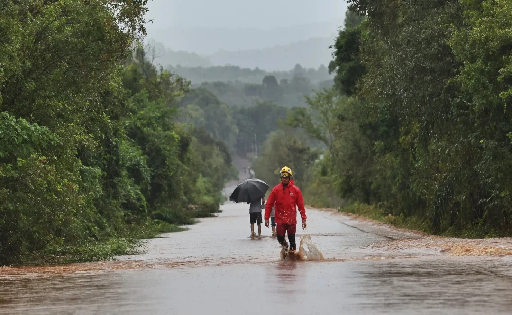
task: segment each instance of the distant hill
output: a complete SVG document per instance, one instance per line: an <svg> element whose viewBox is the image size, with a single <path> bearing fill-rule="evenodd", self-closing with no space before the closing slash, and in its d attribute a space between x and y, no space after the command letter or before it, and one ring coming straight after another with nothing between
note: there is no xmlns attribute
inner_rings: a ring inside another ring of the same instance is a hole
<svg viewBox="0 0 512 315"><path fill-rule="evenodd" d="M154 57L154 63L161 65L165 67L169 65L179 65L185 67L210 67L214 65L209 58L200 55L192 52L180 51L174 51L164 46L164 45L151 39L146 43L155 51L149 52L149 58ZM154 56L151 56L153 52Z"/></svg>
<svg viewBox="0 0 512 315"><path fill-rule="evenodd" d="M330 37L334 38L337 34L338 28L343 25L343 18L317 23L309 23L276 28L268 28L264 20L258 29L247 27L228 28L210 27L190 27L177 25L167 28L156 28L156 25L151 25L148 31L148 38L153 38L154 40L175 51L188 51L197 53L201 55L211 55L220 50L233 51L257 50L278 45L286 45L312 38Z"/></svg>
<svg viewBox="0 0 512 315"><path fill-rule="evenodd" d="M287 70L293 68L296 64L300 64L306 68L317 68L321 65L327 65L332 60L330 47L334 42L334 38L328 37L321 37L295 42L290 44L255 50L227 51L220 51L208 57L214 65L224 65L229 64L247 68L257 68L269 70Z"/></svg>
<svg viewBox="0 0 512 315"><path fill-rule="evenodd" d="M226 65L228 66L197 67L167 66L166 69L183 77L189 80L195 85L199 85L205 82L227 82L247 84L248 83L257 84L261 84L265 76L275 76L278 82L282 80L291 80L295 76L300 76L308 79L311 83L316 84L333 79L333 75L329 74L327 67L322 65L317 68L304 68L300 65L295 65L292 70L284 71L267 71L257 68L253 69L236 66Z"/></svg>
<svg viewBox="0 0 512 315"><path fill-rule="evenodd" d="M319 37L298 41L290 44L259 49L232 51L223 50L207 56L201 56L195 53L176 51L166 48L163 44L153 41L147 41L150 45L155 47L155 62L164 66L200 67L220 66L231 65L246 68L255 68L264 69L270 71L274 70L283 71L293 68L296 64L300 64L303 68L317 68L321 65L327 66L332 58L329 46L333 44L335 39L334 37Z"/></svg>

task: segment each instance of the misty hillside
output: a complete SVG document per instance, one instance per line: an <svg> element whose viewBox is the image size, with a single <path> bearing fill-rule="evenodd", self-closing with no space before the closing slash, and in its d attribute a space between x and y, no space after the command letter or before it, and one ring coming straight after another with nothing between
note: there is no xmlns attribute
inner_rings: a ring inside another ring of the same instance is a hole
<svg viewBox="0 0 512 315"><path fill-rule="evenodd" d="M238 66L226 65L228 66L197 67L168 66L164 68L174 73L191 81L195 85L207 82L214 82L218 81L223 82L260 84L265 76L274 76L278 81L285 80L291 80L296 76L304 77L312 83L316 84L333 79L333 75L329 74L327 67L323 66L316 68L304 68L298 64L292 69L285 71L267 71L257 68L242 68Z"/></svg>
<svg viewBox="0 0 512 315"><path fill-rule="evenodd" d="M192 52L182 51L174 51L166 47L161 43L157 42L152 39L146 41L150 48L148 48L149 52L149 57L155 63L163 66L174 65L179 65L185 67L210 67L214 65L209 58L201 56L197 54Z"/></svg>
<svg viewBox="0 0 512 315"><path fill-rule="evenodd" d="M321 65L327 66L332 58L329 46L334 43L334 37L318 37L295 42L290 44L259 49L232 51L223 50L207 56L201 56L195 53L179 51L174 51L153 40L147 41L150 45L155 47L155 62L164 66L202 67L232 65L244 68L258 68L268 70L288 70L299 64L306 68L317 68Z"/></svg>
<svg viewBox="0 0 512 315"><path fill-rule="evenodd" d="M321 65L327 65L332 58L329 46L334 43L334 38L326 37L321 38L313 38L306 40L300 41L286 45L267 48L260 50L224 51L220 51L214 54L209 57L214 65L223 65L230 64L248 68L258 68L269 70L285 70L293 68L297 63L307 68L317 68Z"/></svg>
<svg viewBox="0 0 512 315"><path fill-rule="evenodd" d="M148 26L152 29L148 31L148 38L151 38L174 51L185 51L194 52L200 55L211 55L221 50L232 51L262 49L279 45L287 45L311 38L317 38L326 37L335 38L338 30L342 23L343 19L319 23L309 23L284 27L270 28L264 20L259 28L241 27L234 28L204 27L190 27L175 25L168 28L156 28L156 25Z"/></svg>

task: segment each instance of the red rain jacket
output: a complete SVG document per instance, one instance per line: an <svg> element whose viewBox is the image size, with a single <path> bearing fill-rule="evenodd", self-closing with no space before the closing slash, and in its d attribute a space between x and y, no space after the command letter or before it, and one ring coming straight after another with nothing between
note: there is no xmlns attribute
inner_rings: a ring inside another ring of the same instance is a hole
<svg viewBox="0 0 512 315"><path fill-rule="evenodd" d="M269 220L273 205L275 208L275 224L297 224L296 216L297 206L301 215L302 221L306 220L306 216L302 194L299 188L293 184L291 180L287 186L285 186L281 183L275 186L272 190L267 200L265 207L265 220Z"/></svg>

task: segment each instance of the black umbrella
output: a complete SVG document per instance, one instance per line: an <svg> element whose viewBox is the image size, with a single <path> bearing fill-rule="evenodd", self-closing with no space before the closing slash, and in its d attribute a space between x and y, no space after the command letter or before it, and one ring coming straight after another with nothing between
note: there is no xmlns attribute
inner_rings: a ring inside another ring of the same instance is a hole
<svg viewBox="0 0 512 315"><path fill-rule="evenodd" d="M269 186L263 181L259 179L247 179L239 184L234 190L230 196L229 200L237 202L237 203L242 202L247 202L249 203L260 199L265 196L265 194Z"/></svg>

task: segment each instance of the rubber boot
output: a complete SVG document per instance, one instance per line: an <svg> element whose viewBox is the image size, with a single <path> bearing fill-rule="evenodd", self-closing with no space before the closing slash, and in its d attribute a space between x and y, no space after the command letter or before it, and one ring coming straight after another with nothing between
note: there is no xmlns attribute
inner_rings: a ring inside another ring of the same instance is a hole
<svg viewBox="0 0 512 315"><path fill-rule="evenodd" d="M288 250L288 245L286 241L284 236L279 236L278 234L277 239L280 244L281 244L282 248L280 252L280 256L282 260L286 259L287 255L288 257L289 248Z"/></svg>
<svg viewBox="0 0 512 315"><path fill-rule="evenodd" d="M295 251L296 249L296 247L295 234L288 234L288 237L290 245L290 251Z"/></svg>
<svg viewBox="0 0 512 315"><path fill-rule="evenodd" d="M284 247L286 249L288 249L288 243L286 241L284 236L279 236L278 234L277 239L280 245Z"/></svg>

